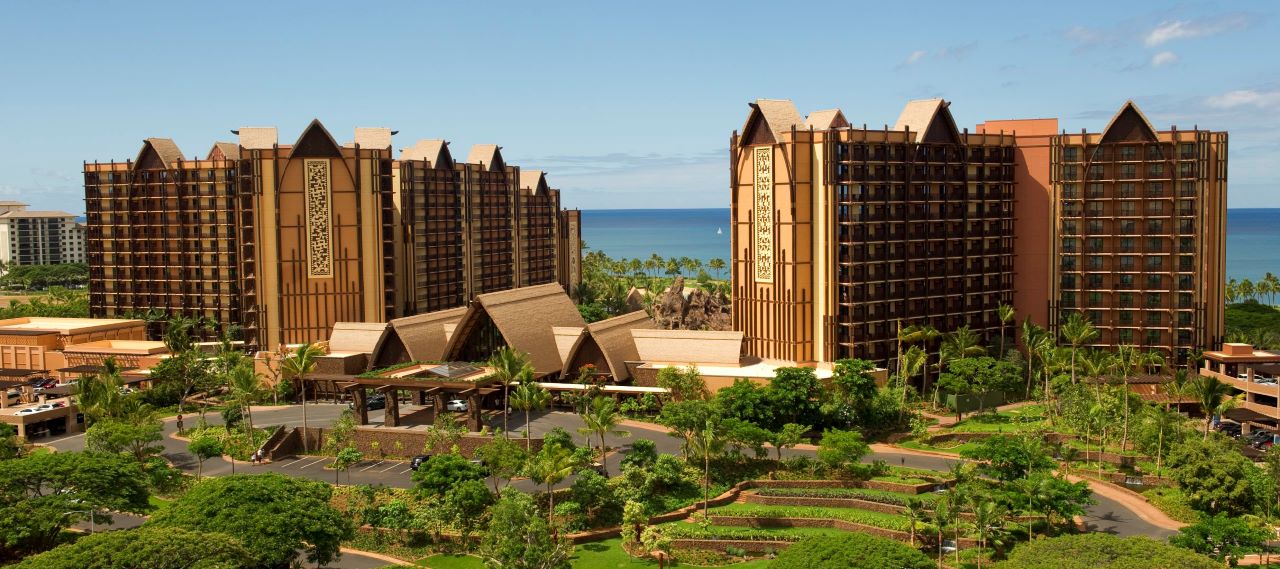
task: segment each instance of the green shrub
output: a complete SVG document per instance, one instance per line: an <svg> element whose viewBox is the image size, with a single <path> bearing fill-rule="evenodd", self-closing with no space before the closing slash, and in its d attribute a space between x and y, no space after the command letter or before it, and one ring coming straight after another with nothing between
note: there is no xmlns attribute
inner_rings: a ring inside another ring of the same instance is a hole
<svg viewBox="0 0 1280 569"><path fill-rule="evenodd" d="M1155 506L1172 519L1185 523L1195 523L1200 520L1201 514L1191 507L1184 493L1179 488L1155 488L1142 493L1150 503Z"/></svg>
<svg viewBox="0 0 1280 569"><path fill-rule="evenodd" d="M914 496L898 493L871 489L849 488L764 488L758 490L757 494L763 496L816 498L856 499L898 506L906 506L908 500L914 498L930 504L937 500L937 494L925 494Z"/></svg>
<svg viewBox="0 0 1280 569"><path fill-rule="evenodd" d="M930 569L934 564L926 555L904 544L891 540L864 534L851 533L840 535L807 538L786 549L769 565L769 569L813 569L821 567L857 567L861 569Z"/></svg>
<svg viewBox="0 0 1280 569"><path fill-rule="evenodd" d="M994 565L996 569L1211 569L1222 567L1219 563L1198 554L1156 541L1145 536L1122 538L1103 533L1089 533L1036 540L1016 547L1008 560Z"/></svg>

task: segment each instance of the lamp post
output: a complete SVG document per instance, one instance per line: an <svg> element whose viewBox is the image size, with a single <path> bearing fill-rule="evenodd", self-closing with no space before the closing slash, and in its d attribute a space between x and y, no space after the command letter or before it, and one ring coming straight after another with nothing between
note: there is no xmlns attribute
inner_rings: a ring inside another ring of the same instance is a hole
<svg viewBox="0 0 1280 569"><path fill-rule="evenodd" d="M66 516L74 514L88 514L90 518L90 526L89 533L93 533L95 529L94 518L94 510L80 510L78 511L69 511L64 513L63 516Z"/></svg>

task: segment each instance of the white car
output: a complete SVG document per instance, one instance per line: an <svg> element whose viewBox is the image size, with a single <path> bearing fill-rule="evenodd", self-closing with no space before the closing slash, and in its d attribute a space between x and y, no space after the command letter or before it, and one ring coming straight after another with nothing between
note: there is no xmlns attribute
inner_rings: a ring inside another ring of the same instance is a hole
<svg viewBox="0 0 1280 569"><path fill-rule="evenodd" d="M468 405L466 401L459 399L448 400L445 407L447 411L454 412L466 412L468 409Z"/></svg>

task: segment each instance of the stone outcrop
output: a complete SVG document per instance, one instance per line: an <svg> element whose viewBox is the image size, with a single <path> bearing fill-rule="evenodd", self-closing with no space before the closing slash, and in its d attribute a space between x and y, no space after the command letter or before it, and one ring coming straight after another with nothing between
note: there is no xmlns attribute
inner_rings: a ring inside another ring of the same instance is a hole
<svg viewBox="0 0 1280 569"><path fill-rule="evenodd" d="M732 329L729 298L720 292L712 293L694 287L686 293L683 277L677 277L673 283L654 300L652 308L653 318L661 329L677 329L727 331Z"/></svg>

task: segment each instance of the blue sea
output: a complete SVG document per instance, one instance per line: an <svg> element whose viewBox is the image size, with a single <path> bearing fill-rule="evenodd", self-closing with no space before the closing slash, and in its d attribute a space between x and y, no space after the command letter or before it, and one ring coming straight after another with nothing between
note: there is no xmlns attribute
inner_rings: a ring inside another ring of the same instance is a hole
<svg viewBox="0 0 1280 569"><path fill-rule="evenodd" d="M614 258L648 258L653 252L663 257L688 257L701 259L704 263L714 258L730 260L730 210L726 208L710 209L675 209L583 210L583 238L590 250L601 250ZM1280 273L1280 208L1270 209L1228 209L1227 262L1228 278L1257 280L1267 272Z"/></svg>

